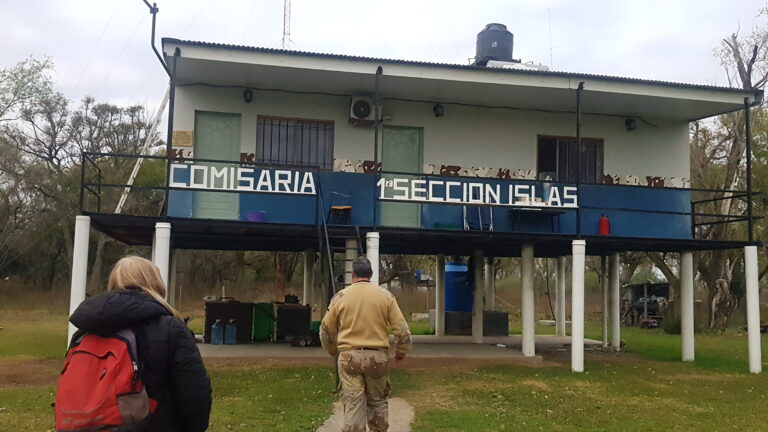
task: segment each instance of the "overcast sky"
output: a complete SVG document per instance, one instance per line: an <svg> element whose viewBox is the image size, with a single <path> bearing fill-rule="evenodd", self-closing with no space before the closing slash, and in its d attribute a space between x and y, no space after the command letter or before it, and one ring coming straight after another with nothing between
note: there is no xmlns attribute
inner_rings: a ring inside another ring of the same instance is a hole
<svg viewBox="0 0 768 432"><path fill-rule="evenodd" d="M503 22L514 35L514 58L550 65L556 70L604 74L683 82L727 85L727 79L712 51L725 36L739 29L743 35L766 18L755 18L763 0L495 0L394 0L380 1L292 0L291 49L298 50L465 64L474 55L475 36L488 22ZM28 56L50 56L55 63L57 87L72 100L88 95L122 104L137 103L155 107L164 93L168 81L150 48L151 15L141 0L30 0L20 1L2 0L0 34L0 67L10 66ZM283 0L156 0L160 9L157 26L158 38L163 37L280 48L283 23Z"/></svg>

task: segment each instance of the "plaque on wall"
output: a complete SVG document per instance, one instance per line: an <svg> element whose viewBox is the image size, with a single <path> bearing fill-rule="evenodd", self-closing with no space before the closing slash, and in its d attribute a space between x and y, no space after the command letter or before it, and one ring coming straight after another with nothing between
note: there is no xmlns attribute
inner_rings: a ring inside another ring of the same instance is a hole
<svg viewBox="0 0 768 432"><path fill-rule="evenodd" d="M172 145L175 147L193 147L193 131L189 131L175 130L172 136Z"/></svg>

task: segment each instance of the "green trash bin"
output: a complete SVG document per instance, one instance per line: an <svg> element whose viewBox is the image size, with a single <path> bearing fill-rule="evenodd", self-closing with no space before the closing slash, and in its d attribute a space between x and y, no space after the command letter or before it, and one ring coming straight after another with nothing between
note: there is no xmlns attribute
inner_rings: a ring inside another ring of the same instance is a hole
<svg viewBox="0 0 768 432"><path fill-rule="evenodd" d="M271 341L274 331L274 318L273 303L254 303L253 322L253 342L266 342Z"/></svg>

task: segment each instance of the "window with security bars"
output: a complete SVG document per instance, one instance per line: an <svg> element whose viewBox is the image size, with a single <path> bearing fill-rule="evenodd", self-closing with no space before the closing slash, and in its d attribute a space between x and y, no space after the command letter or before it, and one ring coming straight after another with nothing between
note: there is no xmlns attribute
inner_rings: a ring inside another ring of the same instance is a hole
<svg viewBox="0 0 768 432"><path fill-rule="evenodd" d="M330 121L323 121L273 117L259 116L257 120L257 131L256 158L258 162L267 164L303 167L331 170L333 165L334 122Z"/></svg>
<svg viewBox="0 0 768 432"><path fill-rule="evenodd" d="M537 161L538 169L538 179L543 180L548 178L555 181L593 183L601 183L603 178L603 140L594 138L581 138L581 146L576 146L576 137L561 137L539 136Z"/></svg>

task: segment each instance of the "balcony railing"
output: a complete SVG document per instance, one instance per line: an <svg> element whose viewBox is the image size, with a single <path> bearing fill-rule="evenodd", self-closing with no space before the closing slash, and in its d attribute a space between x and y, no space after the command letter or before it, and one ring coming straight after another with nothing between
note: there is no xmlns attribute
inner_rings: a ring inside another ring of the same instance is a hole
<svg viewBox="0 0 768 432"><path fill-rule="evenodd" d="M351 173L297 167L202 159L168 160L164 157L93 153L83 153L81 207L83 212L112 213L121 193L130 188L130 196L122 213L143 216L232 220L255 223L301 224L305 225L344 224L373 228L383 227L439 230L568 235L600 235L600 218L608 218L613 237L670 239L693 239L706 237L706 231L717 225L746 222L746 191L651 187L624 185L580 184L546 181L456 177L395 172ZM137 158L145 162L134 185L123 183ZM730 214L719 213L719 203L731 199Z"/></svg>

